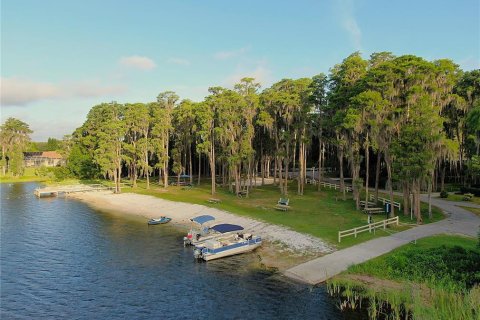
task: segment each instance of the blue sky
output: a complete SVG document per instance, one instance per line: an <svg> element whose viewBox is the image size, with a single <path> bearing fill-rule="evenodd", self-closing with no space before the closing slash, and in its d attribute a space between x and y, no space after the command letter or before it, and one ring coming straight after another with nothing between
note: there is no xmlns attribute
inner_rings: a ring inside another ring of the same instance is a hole
<svg viewBox="0 0 480 320"><path fill-rule="evenodd" d="M28 123L34 131L32 138L36 141L43 141L50 137L60 138L82 124L91 107L102 102L152 102L161 91L174 90L183 98L199 101L207 94L208 87L217 85L230 87L243 76L254 76L264 88L283 78L310 77L321 72L327 73L331 67L358 49L367 58L373 52L390 51L397 55L414 54L429 60L449 57L465 70L480 68L480 2L476 0L420 0L388 1L384 0L268 1L222 1L86 0L82 1L54 0L33 1L19 0L1 0L1 122L10 117L16 117Z"/></svg>

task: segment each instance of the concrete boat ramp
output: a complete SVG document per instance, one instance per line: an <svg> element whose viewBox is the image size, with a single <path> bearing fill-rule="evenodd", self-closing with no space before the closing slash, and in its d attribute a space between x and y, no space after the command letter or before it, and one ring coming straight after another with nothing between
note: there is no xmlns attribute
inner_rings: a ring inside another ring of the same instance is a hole
<svg viewBox="0 0 480 320"><path fill-rule="evenodd" d="M374 239L327 255L307 262L286 270L284 273L289 278L312 285L317 285L346 270L349 266L361 263L389 252L396 248L409 243L415 243L417 239L438 234L456 234L476 237L480 227L480 218L472 213L458 206L466 206L480 208L480 206L474 204L458 202L450 202L442 200L432 199L432 204L444 210L449 216L444 220L434 223L418 226L405 231L396 233L390 236Z"/></svg>

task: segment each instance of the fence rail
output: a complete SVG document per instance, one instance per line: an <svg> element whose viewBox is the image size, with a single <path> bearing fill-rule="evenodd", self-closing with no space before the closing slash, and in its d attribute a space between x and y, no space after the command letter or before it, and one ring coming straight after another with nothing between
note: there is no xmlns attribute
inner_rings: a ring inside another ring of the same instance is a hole
<svg viewBox="0 0 480 320"><path fill-rule="evenodd" d="M378 201L381 202L382 202L383 205L388 204L386 203L390 204L390 200L382 197L378 197ZM401 204L399 202L395 202L394 200L393 205L395 207L399 209L397 210L401 210ZM370 200L374 200L374 195L372 194L370 194Z"/></svg>
<svg viewBox="0 0 480 320"><path fill-rule="evenodd" d="M341 242L341 238L348 236L353 235L357 238L357 234L368 231L370 232L378 228L383 227L385 230L387 225L396 224L398 227L399 221L399 217L397 216L395 217L384 220L366 225L359 227L347 230L341 231L338 232L338 242Z"/></svg>
<svg viewBox="0 0 480 320"><path fill-rule="evenodd" d="M334 190L340 189L340 185L336 184L329 183L325 182L320 182L320 185L326 187L336 189ZM345 191L350 192L352 191L352 188L349 186L345 186Z"/></svg>

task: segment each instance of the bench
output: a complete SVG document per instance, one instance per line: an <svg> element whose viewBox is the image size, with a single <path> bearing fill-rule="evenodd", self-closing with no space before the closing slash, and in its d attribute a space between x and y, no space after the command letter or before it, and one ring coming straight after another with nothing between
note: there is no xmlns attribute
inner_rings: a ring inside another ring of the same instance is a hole
<svg viewBox="0 0 480 320"><path fill-rule="evenodd" d="M237 194L238 197L243 197L247 196L247 191L239 191Z"/></svg>
<svg viewBox="0 0 480 320"><path fill-rule="evenodd" d="M221 200L216 198L211 198L207 200L209 203L213 203L216 204L221 202Z"/></svg>
<svg viewBox="0 0 480 320"><path fill-rule="evenodd" d="M285 212L289 210L291 208L287 205L278 204L273 208L280 211L284 211Z"/></svg>
<svg viewBox="0 0 480 320"><path fill-rule="evenodd" d="M369 200L368 205L369 206L373 206L371 207L378 205L374 202L370 202ZM365 201L362 200L359 202L361 206L364 206L365 205Z"/></svg>
<svg viewBox="0 0 480 320"><path fill-rule="evenodd" d="M278 205L282 205L287 206L289 205L289 199L287 198L280 198L278 202L277 203Z"/></svg>
<svg viewBox="0 0 480 320"><path fill-rule="evenodd" d="M364 212L368 214L371 214L384 213L384 212L383 208L375 207L373 208L369 208L363 209Z"/></svg>

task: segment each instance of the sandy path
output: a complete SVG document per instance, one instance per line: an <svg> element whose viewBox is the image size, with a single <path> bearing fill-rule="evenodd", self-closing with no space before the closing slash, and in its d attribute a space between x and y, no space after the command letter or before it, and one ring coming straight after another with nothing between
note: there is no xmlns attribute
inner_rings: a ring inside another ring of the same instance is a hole
<svg viewBox="0 0 480 320"><path fill-rule="evenodd" d="M150 196L130 193L114 194L110 192L88 192L90 193L77 194L69 196L85 202L95 208L101 210L140 216L147 218L155 218L164 215L172 218L172 223L176 224L184 228L191 225L190 218L198 215L207 214L214 216L216 219L215 223L227 223L242 225L246 231L260 236L266 240L292 252L306 254L324 254L334 251L334 248L320 239L312 236L294 231L284 227L236 215L219 209L207 207L202 205L170 201Z"/></svg>

